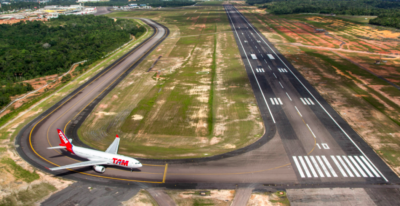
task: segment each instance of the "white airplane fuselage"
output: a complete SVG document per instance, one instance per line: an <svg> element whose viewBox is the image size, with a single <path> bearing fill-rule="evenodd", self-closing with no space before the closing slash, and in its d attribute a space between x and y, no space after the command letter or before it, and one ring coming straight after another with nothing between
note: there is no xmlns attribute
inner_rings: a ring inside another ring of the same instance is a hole
<svg viewBox="0 0 400 206"><path fill-rule="evenodd" d="M73 146L72 149L74 154L80 157L85 158L91 160L106 160L108 163L105 165L114 165L132 169L142 167L142 164L137 160L133 158L117 154L113 154L100 151L81 147L75 146Z"/></svg>

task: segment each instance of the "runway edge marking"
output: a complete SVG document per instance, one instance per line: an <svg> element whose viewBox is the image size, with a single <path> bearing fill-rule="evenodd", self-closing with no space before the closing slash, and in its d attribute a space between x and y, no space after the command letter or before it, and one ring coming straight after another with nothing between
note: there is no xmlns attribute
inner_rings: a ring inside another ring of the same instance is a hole
<svg viewBox="0 0 400 206"><path fill-rule="evenodd" d="M370 163L384 179L386 182L390 182L388 180L381 172L365 154L355 143L354 141L344 130L336 121L330 114L315 97L293 72L276 53L270 46L269 44L265 42L265 41L260 35L240 12L238 12L244 21L246 21L249 26L253 29L262 40L278 58L299 82L307 91L327 114L340 129L345 135L355 146ZM238 10L235 8L234 6L235 10Z"/></svg>

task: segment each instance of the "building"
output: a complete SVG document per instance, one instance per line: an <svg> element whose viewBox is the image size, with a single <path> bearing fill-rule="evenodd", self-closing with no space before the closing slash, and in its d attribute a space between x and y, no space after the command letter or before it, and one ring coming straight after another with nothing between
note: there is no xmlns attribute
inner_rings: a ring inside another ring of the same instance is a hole
<svg viewBox="0 0 400 206"><path fill-rule="evenodd" d="M136 4L129 4L129 7L132 8L138 8L138 5Z"/></svg>

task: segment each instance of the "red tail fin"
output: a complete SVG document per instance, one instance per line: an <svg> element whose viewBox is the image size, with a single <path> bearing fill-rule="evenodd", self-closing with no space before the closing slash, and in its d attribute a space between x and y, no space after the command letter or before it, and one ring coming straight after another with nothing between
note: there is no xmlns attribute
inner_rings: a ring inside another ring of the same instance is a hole
<svg viewBox="0 0 400 206"><path fill-rule="evenodd" d="M72 152L70 153L74 153L72 149L72 145L66 136L62 131L63 130L57 129L57 132L59 136L61 143L58 145L62 146L66 146L67 151Z"/></svg>

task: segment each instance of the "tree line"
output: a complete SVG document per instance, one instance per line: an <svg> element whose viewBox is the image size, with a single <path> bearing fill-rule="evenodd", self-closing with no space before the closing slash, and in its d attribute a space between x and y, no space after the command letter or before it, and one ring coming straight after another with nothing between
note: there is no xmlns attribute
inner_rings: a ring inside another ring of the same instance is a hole
<svg viewBox="0 0 400 206"><path fill-rule="evenodd" d="M261 7L267 9L270 13L275 14L313 13L345 15L357 15L378 16L378 18L369 20L371 24L395 27L400 28L400 1L365 0L337 0L333 1L329 0L247 0L247 3L252 5L257 4Z"/></svg>
<svg viewBox="0 0 400 206"><path fill-rule="evenodd" d="M88 15L83 16L71 15L62 15L56 19L52 19L48 22L32 21L34 22L22 22L11 25L5 24L0 25L0 86L7 89L0 93L1 102L8 102L3 99L10 101L9 96L26 92L20 89L16 82L48 75L65 73L74 62L78 62L87 59L86 66L101 58L105 55L128 41L132 35L137 38L143 34L146 29L136 21L125 19L119 19L115 21L109 17ZM12 92L11 87L15 87L16 92ZM27 91L31 88L26 86ZM5 105L0 103L0 106Z"/></svg>

